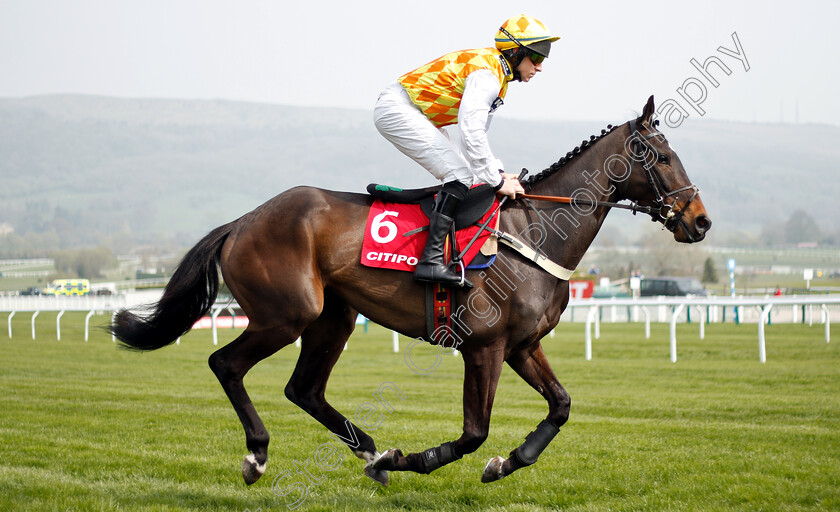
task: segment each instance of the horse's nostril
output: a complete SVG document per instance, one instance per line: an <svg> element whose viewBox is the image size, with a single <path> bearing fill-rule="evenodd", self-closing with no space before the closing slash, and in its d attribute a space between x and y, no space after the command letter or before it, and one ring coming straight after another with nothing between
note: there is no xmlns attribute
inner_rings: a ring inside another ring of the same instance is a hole
<svg viewBox="0 0 840 512"><path fill-rule="evenodd" d="M695 220L695 226L698 232L703 233L709 230L712 224L711 220L705 215L699 215Z"/></svg>

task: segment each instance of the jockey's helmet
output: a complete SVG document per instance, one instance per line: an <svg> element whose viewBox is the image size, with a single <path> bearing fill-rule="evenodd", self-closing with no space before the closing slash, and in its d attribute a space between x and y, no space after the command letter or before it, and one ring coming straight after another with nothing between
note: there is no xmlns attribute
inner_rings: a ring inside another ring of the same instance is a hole
<svg viewBox="0 0 840 512"><path fill-rule="evenodd" d="M559 39L559 36L552 36L546 26L540 21L532 17L523 14L519 14L510 18L503 23L497 32L495 38L495 47L501 51L522 47L544 57L548 57L550 51L551 43Z"/></svg>

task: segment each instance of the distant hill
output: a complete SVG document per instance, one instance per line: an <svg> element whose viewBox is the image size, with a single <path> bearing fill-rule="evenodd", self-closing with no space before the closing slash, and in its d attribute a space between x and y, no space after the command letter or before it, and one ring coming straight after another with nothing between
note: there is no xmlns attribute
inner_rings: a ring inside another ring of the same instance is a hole
<svg viewBox="0 0 840 512"><path fill-rule="evenodd" d="M194 240L207 231L246 212L286 189L299 184L362 192L369 181L408 187L433 185L433 178L399 153L376 132L369 111L296 107L224 101L136 99L58 95L0 100L0 222L23 234L51 222L68 230L60 239L63 246L100 244L104 237L115 236L146 238L181 236L184 241ZM690 120L678 129L664 129L695 183L699 185L718 238L739 231L757 235L764 223L784 221L798 207L835 229L840 182L830 178L840 165L840 126L747 124ZM530 122L497 116L490 135L494 150L513 173L522 166L537 172L609 123L617 124L627 119L598 122ZM630 239L656 227L618 211L608 221L614 232L624 232Z"/></svg>

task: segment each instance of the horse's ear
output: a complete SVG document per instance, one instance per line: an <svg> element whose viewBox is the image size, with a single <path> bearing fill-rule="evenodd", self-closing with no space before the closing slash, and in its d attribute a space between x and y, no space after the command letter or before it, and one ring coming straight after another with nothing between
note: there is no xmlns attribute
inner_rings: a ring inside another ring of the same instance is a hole
<svg viewBox="0 0 840 512"><path fill-rule="evenodd" d="M640 119L646 121L650 121L651 117L655 112L654 97L652 94L647 101Z"/></svg>

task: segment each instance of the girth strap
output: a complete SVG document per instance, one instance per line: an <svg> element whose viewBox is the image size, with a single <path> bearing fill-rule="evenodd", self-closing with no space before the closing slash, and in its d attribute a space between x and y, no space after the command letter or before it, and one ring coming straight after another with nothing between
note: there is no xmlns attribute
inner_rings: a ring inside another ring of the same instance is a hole
<svg viewBox="0 0 840 512"><path fill-rule="evenodd" d="M435 339L434 335L440 327L446 326L449 332L453 332L454 328L453 324L451 320L452 313L456 311L455 299L450 289L439 283L426 283L426 293L425 297L426 325L427 341L433 345L437 345L441 343L441 339Z"/></svg>
<svg viewBox="0 0 840 512"><path fill-rule="evenodd" d="M527 245L508 234L497 230L492 230L498 237L500 242L510 247L556 278L568 281L575 271L568 269L550 260Z"/></svg>

